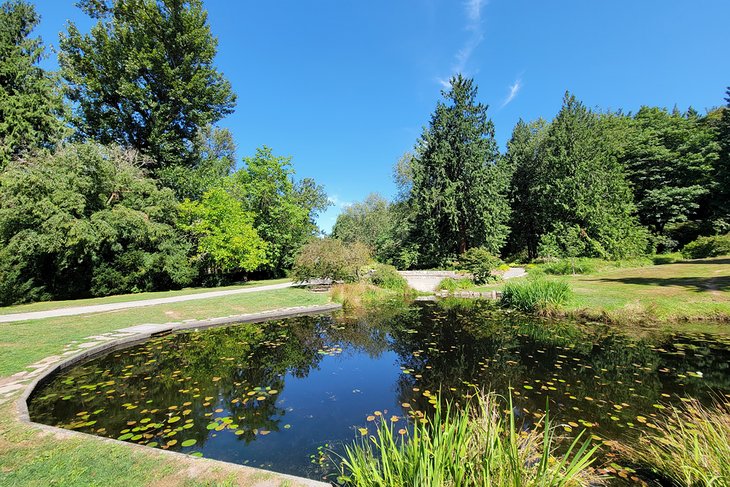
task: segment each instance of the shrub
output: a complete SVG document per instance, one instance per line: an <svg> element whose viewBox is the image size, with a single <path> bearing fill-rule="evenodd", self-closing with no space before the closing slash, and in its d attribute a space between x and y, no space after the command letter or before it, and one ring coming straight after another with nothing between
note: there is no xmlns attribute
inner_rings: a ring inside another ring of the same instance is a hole
<svg viewBox="0 0 730 487"><path fill-rule="evenodd" d="M464 290L468 290L474 287L474 283L469 279L463 278L464 279L444 278L439 284L437 288L439 290L451 292L459 291Z"/></svg>
<svg viewBox="0 0 730 487"><path fill-rule="evenodd" d="M584 433L579 434L561 455L556 450L557 436L549 420L542 424L543 432L536 427L525 433L516 423L514 409L510 406L507 421L503 416L496 397L491 394L477 396L476 400L461 409L448 402L444 407L437 400L433 417L414 422L411 434L404 429L397 430L386 420L380 421L374 436L365 437L351 446L346 446L341 462L342 474L338 481L347 486L377 486L408 487L412 486L471 485L512 486L520 485L575 486L599 483L601 479L590 467L595 460L596 447L591 447L588 440L582 441Z"/></svg>
<svg viewBox="0 0 730 487"><path fill-rule="evenodd" d="M635 447L626 447L628 456L642 466L650 469L664 480L674 485L683 486L730 486L730 402L719 403L712 408L704 408L697 400L679 407L673 407L663 420L659 421L655 430L645 434Z"/></svg>
<svg viewBox="0 0 730 487"><path fill-rule="evenodd" d="M683 247L682 254L685 258L694 259L713 257L730 254L730 233L726 234L706 237L701 237Z"/></svg>
<svg viewBox="0 0 730 487"><path fill-rule="evenodd" d="M512 281L507 282L503 288L501 302L502 306L516 309L527 312L548 312L559 308L567 302L571 295L571 291L568 282L543 279L533 279L516 282Z"/></svg>
<svg viewBox="0 0 730 487"><path fill-rule="evenodd" d="M542 270L547 274L556 275L583 274L592 273L596 271L596 265L591 259L583 258L579 258L575 259L563 259L552 262L548 262L542 266Z"/></svg>
<svg viewBox="0 0 730 487"><path fill-rule="evenodd" d="M314 239L303 246L296 258L292 273L295 279L302 282L317 279L348 282L356 282L359 278L359 269L370 261L370 252L367 246L358 242L350 244L345 244L340 240L328 238Z"/></svg>
<svg viewBox="0 0 730 487"><path fill-rule="evenodd" d="M672 253L660 254L652 256L652 261L654 265L662 265L675 263L682 260L683 258L682 254L678 252L674 252Z"/></svg>
<svg viewBox="0 0 730 487"><path fill-rule="evenodd" d="M476 247L468 250L459 257L459 266L472 274L474 283L481 284L497 278L492 273L502 262L499 258L493 255L486 249L482 247Z"/></svg>
<svg viewBox="0 0 730 487"><path fill-rule="evenodd" d="M395 267L389 265L377 263L369 267L367 276L367 280L374 285L386 289L398 291L406 291L408 288L408 284L405 278L398 273Z"/></svg>

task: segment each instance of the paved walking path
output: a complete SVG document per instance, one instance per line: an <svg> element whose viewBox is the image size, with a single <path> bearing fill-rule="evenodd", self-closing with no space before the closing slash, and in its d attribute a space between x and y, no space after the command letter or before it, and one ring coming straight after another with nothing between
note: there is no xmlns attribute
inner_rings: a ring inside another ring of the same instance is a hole
<svg viewBox="0 0 730 487"><path fill-rule="evenodd" d="M257 292L288 288L293 286L294 282L240 288L231 290L206 292L202 293L144 300L72 307L41 311L0 315L0 323L4 323L29 320L103 312L181 302Z"/></svg>

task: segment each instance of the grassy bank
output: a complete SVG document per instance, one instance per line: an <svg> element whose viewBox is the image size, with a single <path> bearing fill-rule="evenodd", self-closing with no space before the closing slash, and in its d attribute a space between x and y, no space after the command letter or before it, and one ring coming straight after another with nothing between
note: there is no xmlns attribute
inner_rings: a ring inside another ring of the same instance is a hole
<svg viewBox="0 0 730 487"><path fill-rule="evenodd" d="M145 323L161 323L191 319L200 319L249 313L287 307L325 304L329 300L328 296L294 288L212 298L202 300L84 315L0 324L0 377L20 371L29 365L48 356L62 353L65 345L74 340L80 340L88 336L109 332L124 327Z"/></svg>
<svg viewBox="0 0 730 487"><path fill-rule="evenodd" d="M292 280L287 278L282 279L251 281L242 284L220 287L213 287L185 288L180 290L126 294L95 298L57 301L48 301L4 307L0 307L0 315L18 313L42 311L80 306L88 306L124 302L128 302L188 295L199 294L208 292L221 291L240 289L248 287L268 285L290 282Z"/></svg>
<svg viewBox="0 0 730 487"><path fill-rule="evenodd" d="M153 449L140 449L92 438L44 432L17 421L14 400L20 393L0 405L0 485L44 486L49 485L80 486L94 485L127 486L152 485L215 486L219 485L266 486L295 486L291 481L282 480L273 473L250 471L183 457L171 457ZM144 323L160 323L188 319L199 319L256 312L287 307L323 304L329 301L328 296L294 288L277 290L111 312L4 324L0 325L0 378L22 370L29 365L45 357L62 353L65 345L88 336L112 331L124 327ZM121 301L128 297L113 297ZM47 305L55 303L37 303Z"/></svg>
<svg viewBox="0 0 730 487"><path fill-rule="evenodd" d="M644 321L730 320L730 256L707 259L686 261L663 265L650 265L635 267L607 267L592 274L559 276L545 275L544 279L566 281L573 292L563 307L565 312L579 317L621 322ZM480 291L504 289L504 282L475 288ZM519 282L519 278L511 282Z"/></svg>

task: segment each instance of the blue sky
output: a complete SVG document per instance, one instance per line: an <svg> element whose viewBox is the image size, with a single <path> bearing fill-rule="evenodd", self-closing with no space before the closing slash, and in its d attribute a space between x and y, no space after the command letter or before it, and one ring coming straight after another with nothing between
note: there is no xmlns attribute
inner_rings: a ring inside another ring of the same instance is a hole
<svg viewBox="0 0 730 487"><path fill-rule="evenodd" d="M258 145L270 145L278 155L291 155L298 175L312 177L325 186L335 206L320 218L320 225L328 231L344 204L364 199L370 191L393 196L392 167L401 154L411 149L434 108L444 81L457 71L476 79L481 101L490 105L489 113L495 123L498 142L503 148L517 119L551 118L559 108L564 90L573 91L587 106L635 111L643 104L704 110L722 104L725 87L730 85L730 43L727 36L730 2L726 0L557 0L553 1L521 0L373 0L356 2L344 0L277 0L263 1L205 0L213 33L219 38L218 66L230 80L239 98L236 112L219 123L233 131L240 156L252 154ZM74 5L75 0L35 0L43 19L38 32L48 44L58 46L58 34L70 19L85 30L91 23ZM45 65L55 66L54 54Z"/></svg>

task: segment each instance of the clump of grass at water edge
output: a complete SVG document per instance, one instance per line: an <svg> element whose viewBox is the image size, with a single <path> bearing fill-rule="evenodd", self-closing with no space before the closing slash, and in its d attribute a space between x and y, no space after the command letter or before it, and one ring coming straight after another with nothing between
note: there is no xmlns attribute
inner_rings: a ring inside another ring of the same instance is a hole
<svg viewBox="0 0 730 487"><path fill-rule="evenodd" d="M505 307L511 308L526 312L549 313L558 309L568 302L572 293L568 283L560 280L550 280L537 278L519 281L508 281L504 286L502 292L501 304Z"/></svg>
<svg viewBox="0 0 730 487"><path fill-rule="evenodd" d="M535 485L556 487L594 485L601 484L603 479L591 466L595 460L596 446L592 446L583 433L579 434L561 454L556 453L558 438L549 419L526 432L517 425L512 406L506 419L501 413L498 399L494 394L479 395L461 409L450 402L442 406L437 400L433 416L416 421L409 432L404 429L397 430L386 419L380 422L374 435L365 437L345 449L344 456L336 462L341 465L340 484L344 486L375 487L452 486L502 486Z"/></svg>
<svg viewBox="0 0 730 487"><path fill-rule="evenodd" d="M662 420L657 422L655 431L643 435L636 446L624 446L624 454L642 468L649 470L662 481L682 487L730 487L730 404L727 400L719 401L712 407L705 407L694 400L679 407L671 407Z"/></svg>

